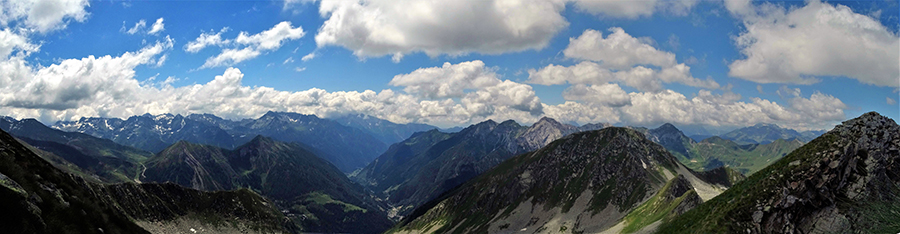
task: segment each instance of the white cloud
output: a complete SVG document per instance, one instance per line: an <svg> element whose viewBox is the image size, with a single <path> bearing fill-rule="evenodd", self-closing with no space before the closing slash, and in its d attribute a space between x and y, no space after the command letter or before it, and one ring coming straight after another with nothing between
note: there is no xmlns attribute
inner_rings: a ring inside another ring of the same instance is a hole
<svg viewBox="0 0 900 234"><path fill-rule="evenodd" d="M280 48L284 41L302 38L305 34L304 30L299 26L294 28L289 21L284 21L277 24L270 29L256 34L250 35L246 32L241 32L235 40L235 43L251 46L260 50L271 50Z"/></svg>
<svg viewBox="0 0 900 234"><path fill-rule="evenodd" d="M320 89L292 92L261 86L250 87L241 83L245 75L237 68L230 68L207 83L172 87L173 76L160 83L141 83L136 80L134 69L141 65L153 65L173 46L170 39L146 47L136 52L129 52L117 57L107 56L71 59L46 67L31 68L19 57L0 63L1 81L0 114L18 118L33 117L43 121L70 120L85 116L125 117L147 113L155 114L166 113L210 113L231 119L255 118L270 110L314 114L324 117L358 113L365 113L400 123L416 122L447 126L476 123L488 119L502 120L511 119L527 124L536 121L542 116L549 116L565 122L607 122L631 124L656 124L664 122L718 125L744 125L764 122L802 129L826 127L843 119L843 102L829 95L815 93L808 98L794 97L788 107L766 100L751 97L751 102L740 102L741 96L727 92L718 95L701 89L692 99L671 90L656 92L625 92L615 84L577 85L566 91L565 98L575 100L556 105L543 104L529 85L499 79L492 69L487 69L481 60L415 70L407 74L398 75L392 84L411 89L408 93L399 93L391 90L354 92L330 92ZM447 85L457 83L473 84L461 89Z"/></svg>
<svg viewBox="0 0 900 234"><path fill-rule="evenodd" d="M650 91L654 92L663 90L663 83L680 83L691 86L713 89L720 88L720 85L711 79L702 80L695 78L690 75L688 66L681 64L660 70L653 69L641 66L637 66L627 70L614 71L607 69L596 63L585 61L568 67L551 64L539 70L532 69L528 71L529 75L528 83L545 85L572 84L591 84L596 85L611 82L618 82L643 91Z"/></svg>
<svg viewBox="0 0 900 234"><path fill-rule="evenodd" d="M631 104L630 96L617 84L607 83L609 84L595 85L584 85L582 84L574 85L566 89L563 93L563 97L567 100L582 101L616 107L624 106Z"/></svg>
<svg viewBox="0 0 900 234"><path fill-rule="evenodd" d="M578 38L570 38L570 43L563 52L566 57L582 60L589 60L594 62L583 61L573 66L565 67L552 64L539 70L529 70L529 83L548 85L552 85L568 83L573 84L590 84L597 85L612 82L621 82L628 86L644 91L663 91L663 83L681 83L689 86L713 89L720 88L719 84L711 79L702 80L691 76L690 67L682 63L676 63L674 54L658 50L649 44L624 32L621 28L609 28L611 34L604 38L601 32L594 30L585 30ZM644 67L654 66L659 68Z"/></svg>
<svg viewBox="0 0 900 234"><path fill-rule="evenodd" d="M726 7L734 14L743 19L746 31L736 38L736 44L746 58L735 61L729 65L729 75L759 83L784 83L809 84L818 82L817 76L844 76L858 80L862 83L880 86L900 87L900 38L877 20L865 15L855 13L847 6L810 1L805 7L788 9L770 4L752 5L745 1L732 2L726 0Z"/></svg>
<svg viewBox="0 0 900 234"><path fill-rule="evenodd" d="M201 35L193 41L189 42L184 46L184 50L190 53L196 53L205 48L209 46L221 46L226 45L231 43L233 41L226 39L222 39L221 34L228 31L230 29L226 26L217 33L213 34L212 32L208 33L201 33Z"/></svg>
<svg viewBox="0 0 900 234"><path fill-rule="evenodd" d="M146 21L142 19L143 20L140 20L131 28L127 30L124 30L124 25L122 29L123 30L128 34L134 34L143 29L146 25Z"/></svg>
<svg viewBox="0 0 900 234"><path fill-rule="evenodd" d="M0 2L0 26L7 27L11 25L17 25L18 27L36 31L42 33L65 28L69 20L73 20L78 22L82 22L90 15L85 11L85 7L89 6L89 1L85 0L10 0Z"/></svg>
<svg viewBox="0 0 900 234"><path fill-rule="evenodd" d="M306 70L308 68L304 67L296 67L294 70L297 72L302 72Z"/></svg>
<svg viewBox="0 0 900 234"><path fill-rule="evenodd" d="M799 111L804 116L814 120L826 119L837 120L842 120L846 117L843 111L847 106L840 100L830 95L824 94L819 92L815 92L808 99L800 97L796 97L789 100L791 107Z"/></svg>
<svg viewBox="0 0 900 234"><path fill-rule="evenodd" d="M313 59L318 55L314 52L312 52L306 55L301 58L301 61L305 62Z"/></svg>
<svg viewBox="0 0 900 234"><path fill-rule="evenodd" d="M471 53L494 54L545 48L552 37L569 24L560 13L566 8L563 0L529 1L503 0L469 1L424 1L368 0L360 1L322 0L320 4L319 12L326 20L315 37L318 46L341 46L353 51L355 55L361 58L391 55L395 61L400 59L406 54L421 52L433 57L443 54L454 56Z"/></svg>
<svg viewBox="0 0 900 234"><path fill-rule="evenodd" d="M165 19L161 18L160 18L155 21L155 22L151 27L151 28L148 32L148 34L154 35L160 32L165 30L163 20Z"/></svg>
<svg viewBox="0 0 900 234"><path fill-rule="evenodd" d="M105 101L112 101L131 95L139 85L137 81L133 79L135 66L158 63L155 57L164 51L172 47L172 40L166 37L166 40L146 47L137 52L127 52L118 57L106 56L97 57L91 56L81 59L68 59L46 67L40 67L34 70L26 65L22 58L14 58L1 64L4 69L0 73L0 83L4 84L0 96L0 105L17 108L34 109L63 110L70 109Z"/></svg>
<svg viewBox="0 0 900 234"><path fill-rule="evenodd" d="M40 45L35 45L30 43L28 38L22 35L17 34L13 32L10 29L6 28L1 30L0 31L0 61L8 60L6 59L15 52L20 52L21 56L25 56L31 53L39 50Z"/></svg>
<svg viewBox="0 0 900 234"><path fill-rule="evenodd" d="M577 10L604 17L633 19L643 17L648 17L659 11L673 13L671 14L682 16L687 14L691 8L697 4L698 0L666 0L662 1L656 0L627 1L617 0L573 0L574 4Z"/></svg>
<svg viewBox="0 0 900 234"><path fill-rule="evenodd" d="M289 63L293 63L294 61L293 57L289 57L281 64L285 65Z"/></svg>
<svg viewBox="0 0 900 234"><path fill-rule="evenodd" d="M888 105L892 105L896 104L896 101L893 99L889 97L886 97L886 102Z"/></svg>
<svg viewBox="0 0 900 234"><path fill-rule="evenodd" d="M423 97L432 99L445 98L456 98L463 97L466 90L478 89L497 85L501 83L496 74L485 66L484 62L476 60L457 64L444 63L442 67L420 68L408 74L396 75L388 84L395 86L403 86L405 92Z"/></svg>
<svg viewBox="0 0 900 234"><path fill-rule="evenodd" d="M577 9L587 12L592 14L618 18L631 18L646 17L651 15L654 13L658 0L630 1L604 0L576 0L574 3Z"/></svg>
<svg viewBox="0 0 900 234"><path fill-rule="evenodd" d="M193 53L197 52L208 46L225 46L233 43L237 48L226 48L218 55L208 58L200 68L207 68L225 66L229 66L257 57L264 52L279 49L285 41L295 40L303 37L305 34L301 26L293 27L289 21L283 21L269 29L259 33L251 35L246 32L240 32L238 36L233 40L229 39L223 40L221 36L222 32L227 31L227 28L223 28L220 32L215 34L207 33L203 33L196 39L185 46L184 50Z"/></svg>
<svg viewBox="0 0 900 234"><path fill-rule="evenodd" d="M595 61L601 64L603 67L615 69L623 69L632 67L636 65L652 65L660 67L669 67L675 65L676 61L674 54L658 50L652 46L624 32L622 28L614 27L607 30L611 32L605 39L601 32L591 29L585 30L578 38L570 38L570 43L563 52L566 57Z"/></svg>
<svg viewBox="0 0 900 234"><path fill-rule="evenodd" d="M208 58L205 62L200 68L207 68L233 65L256 57L262 53L260 51L249 47L246 47L242 49L223 49L221 53L215 56Z"/></svg>

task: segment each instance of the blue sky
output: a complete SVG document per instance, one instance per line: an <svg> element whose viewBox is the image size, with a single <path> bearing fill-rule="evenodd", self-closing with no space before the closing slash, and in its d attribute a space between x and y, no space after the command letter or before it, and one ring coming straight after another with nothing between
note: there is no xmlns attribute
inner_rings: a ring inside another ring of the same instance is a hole
<svg viewBox="0 0 900 234"><path fill-rule="evenodd" d="M574 123L602 122L649 126L670 122L682 125L733 126L773 123L800 130L825 128L868 111L877 111L896 120L900 115L900 73L897 1L790 1L786 2L706 1L515 1L295 1L84 1L44 0L36 1L4 1L0 15L0 65L5 94L0 95L1 114L50 122L94 116L123 118L144 113L211 113L230 118L255 118L269 110L298 112L326 117L360 112L397 122L421 122L445 127L470 124L489 119L513 119L528 125L544 115ZM218 36L218 42L190 52L187 46L203 36ZM41 7L47 2L58 5L54 8Z"/></svg>

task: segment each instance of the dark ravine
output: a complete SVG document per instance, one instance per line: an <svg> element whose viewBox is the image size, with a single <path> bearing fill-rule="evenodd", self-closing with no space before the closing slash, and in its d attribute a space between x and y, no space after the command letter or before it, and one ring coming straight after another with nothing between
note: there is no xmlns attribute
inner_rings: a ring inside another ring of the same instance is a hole
<svg viewBox="0 0 900 234"><path fill-rule="evenodd" d="M900 173L900 127L894 121L875 112L870 112L842 124L791 153L774 164L754 174L719 196L661 226L660 233L863 233L893 233L900 229Z"/></svg>
<svg viewBox="0 0 900 234"><path fill-rule="evenodd" d="M540 149L511 158L463 185L420 208L389 233L466 233L531 232L546 233L559 231L593 233L606 230L623 231L635 231L647 228L652 229L654 224L684 212L697 205L704 199L711 199L725 188L703 181L693 172L681 165L666 149L650 141L642 134L631 129L613 128L572 134L555 141Z"/></svg>
<svg viewBox="0 0 900 234"><path fill-rule="evenodd" d="M29 150L5 132L0 132L0 201L0 224L4 232L15 233L151 233L171 233L175 231L186 232L190 228L237 233L277 233L290 231L283 226L284 218L267 200L248 190L213 192L203 192L171 184L97 184L59 170Z"/></svg>

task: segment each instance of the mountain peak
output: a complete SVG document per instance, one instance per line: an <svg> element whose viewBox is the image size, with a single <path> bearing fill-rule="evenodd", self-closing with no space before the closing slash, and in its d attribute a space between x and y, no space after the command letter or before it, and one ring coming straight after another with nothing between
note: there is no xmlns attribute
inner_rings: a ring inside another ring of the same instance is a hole
<svg viewBox="0 0 900 234"><path fill-rule="evenodd" d="M752 126L754 127L761 128L761 127L776 128L780 128L777 124L769 123L758 123Z"/></svg>
<svg viewBox="0 0 900 234"><path fill-rule="evenodd" d="M545 116L538 121L534 124L543 123L547 123L558 124L560 123L556 120L552 118Z"/></svg>
<svg viewBox="0 0 900 234"><path fill-rule="evenodd" d="M672 124L670 123L665 123L656 129L660 130L673 131L679 131L680 133L680 130Z"/></svg>

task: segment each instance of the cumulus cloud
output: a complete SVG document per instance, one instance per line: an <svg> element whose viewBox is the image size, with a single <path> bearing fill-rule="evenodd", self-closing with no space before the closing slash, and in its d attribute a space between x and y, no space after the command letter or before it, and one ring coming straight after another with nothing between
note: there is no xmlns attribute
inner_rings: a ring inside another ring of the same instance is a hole
<svg viewBox="0 0 900 234"><path fill-rule="evenodd" d="M529 69L529 83L548 85L554 85L567 83L574 84L591 84L596 85L611 82L619 82L631 87L644 91L663 91L663 83L681 83L689 86L716 89L720 87L718 83L711 79L702 80L691 76L690 67L682 63L676 63L675 55L669 52L660 51L649 44L624 32L621 28L609 28L610 34L605 39L600 31L587 29L578 38L570 38L570 43L563 52L566 57L581 60L589 60L567 67L552 64L539 70Z"/></svg>
<svg viewBox="0 0 900 234"><path fill-rule="evenodd" d="M587 60L595 61L607 68L618 69L630 68L635 65L652 65L660 67L667 67L675 65L676 61L674 54L658 50L652 46L624 32L622 28L614 27L607 30L611 32L605 39L601 32L591 29L585 30L578 38L570 38L568 47L562 51L566 57Z"/></svg>
<svg viewBox="0 0 900 234"><path fill-rule="evenodd" d="M215 56L208 58L200 68L206 68L226 66L230 66L257 57L264 52L280 49L284 42L301 38L306 34L301 26L293 27L289 21L284 21L277 24L270 29L252 35L246 32L240 32L238 36L234 39L222 39L221 34L229 29L224 28L215 34L209 33L203 33L195 40L186 44L184 50L191 53L195 53L209 46L225 46L232 45L236 48L224 48L221 53Z"/></svg>
<svg viewBox="0 0 900 234"><path fill-rule="evenodd" d="M501 82L496 76L496 74L481 61L477 61L464 62L457 64L444 63L442 67L421 68L407 74L396 75L388 84L395 86L403 86L405 92L427 98L435 99L440 98L458 98L463 96L467 90L483 88L497 85Z"/></svg>
<svg viewBox="0 0 900 234"><path fill-rule="evenodd" d="M609 84L595 85L584 85L582 84L574 85L566 89L563 93L563 97L567 100L585 101L586 102L618 107L632 104L631 103L630 96L616 84L608 83Z"/></svg>
<svg viewBox="0 0 900 234"><path fill-rule="evenodd" d="M498 0L476 1L422 1L368 0L360 1L322 0L319 11L326 20L317 33L315 40L319 47L330 46L342 46L352 51L357 56L361 58L391 55L395 62L408 53L421 52L433 57L443 54L458 55L471 53L494 54L545 48L552 37L569 24L560 13L565 9L565 1L522 1Z"/></svg>
<svg viewBox="0 0 900 234"><path fill-rule="evenodd" d="M702 80L692 77L687 66L682 64L660 70L653 69L641 66L637 66L626 70L614 71L604 68L599 64L587 61L584 61L569 67L552 64L539 70L531 69L528 71L529 75L528 83L545 85L574 84L602 84L610 82L616 82L621 83L639 90L654 92L664 90L663 83L680 83L691 86L713 89L721 87L718 83L711 79Z"/></svg>
<svg viewBox="0 0 900 234"><path fill-rule="evenodd" d="M900 38L876 19L854 12L847 6L810 1L804 7L787 10L781 7L765 3L755 7L748 1L726 1L726 8L735 15L742 19L746 29L734 41L745 58L732 62L729 66L729 75L759 83L784 83L809 84L818 82L817 76L843 76L858 80L862 83L879 86L900 87L900 45Z"/></svg>
<svg viewBox="0 0 900 234"><path fill-rule="evenodd" d="M26 65L22 58L13 58L0 65L4 68L0 80L3 85L3 91L0 95L0 105L18 108L33 109L64 110L92 104L106 100L114 100L130 95L138 85L137 81L133 79L135 66L158 63L157 55L172 47L172 39L167 39L144 48L137 52L127 52L118 57L106 56L97 57L91 56L81 59L68 59L52 65L34 70Z"/></svg>
<svg viewBox="0 0 900 234"><path fill-rule="evenodd" d="M14 25L19 28L21 28L42 33L65 28L70 20L82 22L90 15L85 11L85 7L89 6L89 1L85 0L11 0L0 2L0 25L7 27Z"/></svg>
<svg viewBox="0 0 900 234"><path fill-rule="evenodd" d="M160 83L141 83L136 80L134 69L142 65L151 66L173 47L170 39L155 43L135 52L128 52L116 57L106 56L69 59L47 67L30 67L19 57L0 63L2 90L0 97L0 114L18 118L33 117L46 121L69 120L85 116L127 117L132 115L170 113L210 113L231 119L255 118L270 110L314 114L324 117L363 113L401 123L416 122L447 126L476 123L488 119L502 120L511 119L528 124L536 121L542 116L549 116L567 122L606 122L632 124L655 124L666 122L689 124L740 125L759 123L775 123L800 129L824 127L844 119L843 110L847 107L837 98L816 92L808 98L800 96L791 98L789 107L755 97L744 103L739 95L727 92L718 95L702 89L692 99L672 90L627 93L616 84L590 84L576 85L565 91L564 96L571 101L556 105L543 104L529 85L501 79L480 60L420 69L396 76L390 84L404 88L403 93L392 90L349 92L314 89L292 92L261 86L247 86L242 83L245 76L239 69L230 68L207 83L173 88L171 77ZM469 83L465 88L452 87L457 83Z"/></svg>
<svg viewBox="0 0 900 234"><path fill-rule="evenodd" d="M151 28L148 32L148 34L154 35L159 33L160 32L165 30L163 21L165 20L162 18L160 18L155 21L155 22L151 27Z"/></svg>
<svg viewBox="0 0 900 234"><path fill-rule="evenodd" d="M476 60L457 64L444 63L442 67L421 68L409 73L395 76L388 84L395 86L403 86L405 92L421 98L428 99L462 98L462 101L469 112L484 115L493 113L493 105L509 106L514 109L525 111L540 115L542 106L531 86L507 80L500 80L495 72L489 68L481 61Z"/></svg>
<svg viewBox="0 0 900 234"><path fill-rule="evenodd" d="M10 56L15 52L17 52L23 56L27 55L38 50L39 46L31 43L27 37L12 32L8 27L4 29L0 30L0 61L6 60Z"/></svg>

